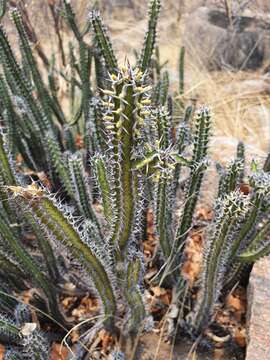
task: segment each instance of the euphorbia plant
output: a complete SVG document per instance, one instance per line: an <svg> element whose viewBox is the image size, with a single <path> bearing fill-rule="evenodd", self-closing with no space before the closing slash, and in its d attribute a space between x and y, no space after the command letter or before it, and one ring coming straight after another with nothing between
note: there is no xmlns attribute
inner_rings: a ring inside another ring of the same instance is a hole
<svg viewBox="0 0 270 360"><path fill-rule="evenodd" d="M172 99L168 92L168 74L162 70L158 57L153 61L160 0L150 1L149 21L142 52L133 66L127 60L124 66L119 66L108 35L98 12L90 12L84 31L80 30L69 2L64 0L63 14L77 42L69 45L70 79L52 62L46 83L33 53L19 11L12 8L11 16L18 32L24 64L17 61L4 30L0 28L0 58L2 66L0 81L1 104L0 167L1 218L0 223L0 276L2 280L0 296L0 309L3 315L0 325L5 343L15 333L11 351L15 352L25 344L19 338L24 324L15 324L6 317L17 309L14 299L7 304L8 295L32 287L37 288L33 303L41 311L45 311L66 328L71 328L76 324L75 319L66 314L58 299L65 293L80 297L93 290L100 300L102 314L77 348L77 358L84 358L85 347L102 327L120 340L120 351L129 359L136 355L137 338L149 325L151 316L144 297L145 286L143 278L148 265L143 256L143 244L147 211L152 208L156 234L159 240L159 250L153 260L159 271L155 279L160 285L173 288L173 306L191 300L191 294L181 273L185 244L193 229L196 209L204 176L210 161L208 155L212 118L209 108L189 106L184 112L182 98ZM226 168L219 168L221 175L213 219L207 228L203 250L203 259L197 299L190 311L181 312L183 326L192 335L202 333L213 319L214 309L223 293L231 289L246 270L246 262L251 263L270 252L269 237L269 201L270 179L267 162L263 170L255 169L248 179L245 174L244 145L239 143L236 159ZM72 114L66 114L61 105L55 85L58 75L66 79ZM181 50L179 96L183 95L184 50ZM36 251L23 240L30 227L35 236ZM242 181L248 181L250 190L247 195L241 191ZM46 359L49 354L43 351L35 359ZM87 35L91 27L94 42L90 44ZM179 218L177 199L180 195L182 199ZM68 291L64 288L67 282L74 284ZM185 177L184 190L180 184L183 173ZM53 336L49 332L46 342L51 343ZM15 163L20 153L22 165ZM102 205L101 214L97 209L96 202ZM96 67L92 75L92 61ZM41 316L41 325L47 322Z"/></svg>

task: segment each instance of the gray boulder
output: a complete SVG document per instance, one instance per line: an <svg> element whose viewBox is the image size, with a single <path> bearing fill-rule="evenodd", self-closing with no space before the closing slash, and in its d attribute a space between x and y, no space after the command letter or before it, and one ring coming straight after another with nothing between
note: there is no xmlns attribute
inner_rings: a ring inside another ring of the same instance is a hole
<svg viewBox="0 0 270 360"><path fill-rule="evenodd" d="M206 7L200 7L186 17L183 37L186 48L193 56L198 56L198 61L203 63L209 70L218 70L225 68L238 70L255 69L261 67L264 62L270 58L269 46L270 40L270 23L264 20L250 16L242 16L234 17L231 25L225 13L219 10L213 9Z"/></svg>

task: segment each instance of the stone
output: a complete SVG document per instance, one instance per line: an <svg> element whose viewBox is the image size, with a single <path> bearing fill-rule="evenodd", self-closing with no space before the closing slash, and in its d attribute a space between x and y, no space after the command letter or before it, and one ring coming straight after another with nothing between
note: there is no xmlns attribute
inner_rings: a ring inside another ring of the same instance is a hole
<svg viewBox="0 0 270 360"><path fill-rule="evenodd" d="M248 341L246 357L246 360L265 360L270 359L270 281L270 257L266 257L257 262L254 266L250 277L248 289L248 306L247 319Z"/></svg>
<svg viewBox="0 0 270 360"><path fill-rule="evenodd" d="M110 2L111 6L130 7L134 8L134 1L132 0L110 0Z"/></svg>
<svg viewBox="0 0 270 360"><path fill-rule="evenodd" d="M112 12L119 12L120 8L121 10L124 8L130 8L134 10L136 9L134 8L138 5L136 0L100 0L101 7L103 10L104 11L106 10Z"/></svg>
<svg viewBox="0 0 270 360"><path fill-rule="evenodd" d="M197 56L199 62L203 63L208 70L220 70L224 68L232 70L239 70L256 69L262 66L269 58L270 22L254 16L238 16L233 19L234 26L232 28L225 12L214 8L204 7L200 7L186 17L183 37L186 48L193 56Z"/></svg>
<svg viewBox="0 0 270 360"><path fill-rule="evenodd" d="M269 0L254 0L248 1L238 0L235 0L231 1L233 7L236 11L240 6L240 9L245 9L243 10L249 9L253 11L265 12L269 12L270 10L270 5ZM224 8L224 5L225 1L217 0L181 0L184 2L185 8L186 10L191 11L201 6L214 7ZM241 2L245 4L247 5L245 5L241 4Z"/></svg>

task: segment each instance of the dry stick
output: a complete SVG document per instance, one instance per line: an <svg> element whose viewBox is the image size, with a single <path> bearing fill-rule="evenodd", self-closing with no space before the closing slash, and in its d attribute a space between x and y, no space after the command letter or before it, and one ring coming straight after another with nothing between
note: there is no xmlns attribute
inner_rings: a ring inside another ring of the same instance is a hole
<svg viewBox="0 0 270 360"><path fill-rule="evenodd" d="M165 324L166 324L165 320L168 313L169 313L169 309L168 309L165 314L163 319L162 320L163 324L161 330L159 339L157 349L155 355L154 360L158 360L158 356L161 344L162 339L165 331Z"/></svg>
<svg viewBox="0 0 270 360"><path fill-rule="evenodd" d="M264 34L265 33L262 33L257 40L252 48L244 61L241 66L239 70L242 71L245 66L252 55L261 41Z"/></svg>
<svg viewBox="0 0 270 360"><path fill-rule="evenodd" d="M266 172L270 172L270 153L269 153L265 162L264 167L264 171Z"/></svg>
<svg viewBox="0 0 270 360"><path fill-rule="evenodd" d="M176 20L178 24L180 22L185 11L184 12L185 8L185 4L184 0L180 0L179 3L178 9L176 10L177 14L177 20Z"/></svg>
<svg viewBox="0 0 270 360"><path fill-rule="evenodd" d="M143 323L140 327L140 328L137 333L136 338L132 347L130 356L128 358L129 360L133 360L136 359L137 349L138 351L138 346L141 334L142 334L144 326L143 327ZM123 333L120 332L119 340L118 342L120 350L121 348L121 344L123 344L123 336L126 337Z"/></svg>
<svg viewBox="0 0 270 360"><path fill-rule="evenodd" d="M175 331L172 343L172 346L170 354L170 360L173 360L173 351L176 341L177 332L180 324L180 320L183 319L183 316L185 304L185 300L187 296L188 292L188 285L187 283L185 290L185 291L181 305L181 308L179 310Z"/></svg>
<svg viewBox="0 0 270 360"><path fill-rule="evenodd" d="M63 348L64 343L65 345L71 353L74 357L75 355L72 350L69 346L67 342L67 339L72 332L73 331L80 327L86 323L90 322L90 321L98 319L104 317L104 315L99 315L85 320L76 325L68 331L66 335L64 337L61 342L60 349L60 355L61 355ZM89 352L90 350L85 346L83 347Z"/></svg>
<svg viewBox="0 0 270 360"><path fill-rule="evenodd" d="M141 326L136 337L136 340L135 340L131 355L130 360L135 360L137 351L138 350L138 346L141 334L142 334L143 330L143 326Z"/></svg>
<svg viewBox="0 0 270 360"><path fill-rule="evenodd" d="M242 70L245 65L247 61L255 50L257 46L260 42L263 35L261 34L253 47L250 51L250 53L248 54L246 59L241 66L240 70ZM231 82L235 81L235 80L237 76L237 72L234 72L236 73L232 76L231 81Z"/></svg>
<svg viewBox="0 0 270 360"><path fill-rule="evenodd" d="M186 360L192 360L191 356L193 356L194 352L194 350L195 352L203 336L203 334L202 334L198 336L196 340L191 347Z"/></svg>
<svg viewBox="0 0 270 360"><path fill-rule="evenodd" d="M232 31L233 27L232 12L232 5L231 0L229 5L229 0L224 0L225 11L229 22L229 27Z"/></svg>
<svg viewBox="0 0 270 360"><path fill-rule="evenodd" d="M55 4L49 2L48 5L51 12L54 23L54 26L55 30L58 40L58 45L61 56L62 64L65 68L66 64L66 59L64 50L63 41L60 31L60 27L59 16L56 11L55 8Z"/></svg>

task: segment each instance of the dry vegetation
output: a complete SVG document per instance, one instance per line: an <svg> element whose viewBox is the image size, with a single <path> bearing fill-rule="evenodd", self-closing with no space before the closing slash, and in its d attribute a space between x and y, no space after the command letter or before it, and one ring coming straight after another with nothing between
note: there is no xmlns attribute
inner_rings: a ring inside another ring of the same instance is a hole
<svg viewBox="0 0 270 360"><path fill-rule="evenodd" d="M185 74L186 86L184 95L186 99L198 99L198 102L212 106L215 116L215 128L219 137L215 145L225 147L230 153L234 149L238 139L244 140L250 146L248 152L258 155L264 155L268 148L270 141L270 122L269 118L270 112L270 83L267 75L263 74L263 69L255 72L232 72L228 71L214 72L207 71L201 62L199 56L195 58L187 53ZM159 25L160 34L159 41L163 61L169 60L168 65L171 77L172 87L177 85L177 71L180 46L182 42L182 33L185 21L185 16L167 0ZM121 10L115 10L111 16L113 20L110 24L110 29L113 35L113 40L120 55L125 53L129 57L133 56L132 50L141 42L145 27L145 20L139 20L131 16L132 10L126 10L126 17Z"/></svg>
<svg viewBox="0 0 270 360"><path fill-rule="evenodd" d="M197 98L199 103L208 104L212 107L215 115L215 126L216 132L215 147L219 155L222 151L222 159L231 155L238 140L243 140L248 144L247 153L251 155L265 156L270 142L270 86L269 75L265 74L263 69L255 72L232 72L228 71L208 72L200 61L200 55L194 57L187 53L185 74L186 86L184 95L187 100ZM133 49L137 48L141 43L146 25L145 13L147 8L147 2L139 0L123 1L116 1L101 0L100 2L113 39L113 44L118 54L124 63L125 58L133 59L134 55ZM200 0L187 1L183 0L178 2L166 0L159 24L159 43L163 61L169 60L167 66L170 72L172 87L177 86L177 72L179 53L179 49L183 41L182 34L187 14L198 6L212 4L221 5L221 0L206 1ZM37 0L28 1L33 27L37 29L40 42L47 52L58 52L53 26L47 26L51 20L50 13L45 1ZM250 1L250 5L246 12L257 12L259 17L262 12L266 17L270 16L270 6L268 1L262 0ZM72 2L79 18L83 22L94 1L88 2L81 0ZM134 8L126 7L119 4L133 4ZM69 35L65 30L65 41L68 40Z"/></svg>

